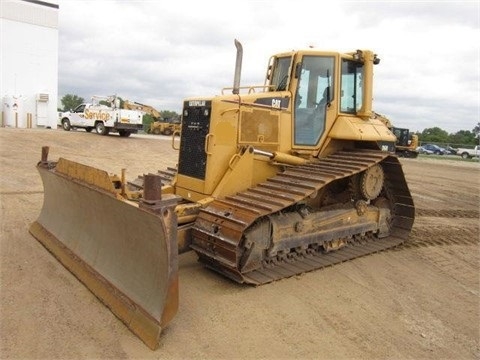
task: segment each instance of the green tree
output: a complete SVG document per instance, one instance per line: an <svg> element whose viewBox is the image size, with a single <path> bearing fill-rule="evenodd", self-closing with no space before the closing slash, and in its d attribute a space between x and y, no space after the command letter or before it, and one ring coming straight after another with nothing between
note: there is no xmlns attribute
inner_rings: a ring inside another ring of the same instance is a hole
<svg viewBox="0 0 480 360"><path fill-rule="evenodd" d="M175 119L179 117L179 114L174 111L164 110L165 111L161 111L160 113L163 119L167 119L170 120Z"/></svg>
<svg viewBox="0 0 480 360"><path fill-rule="evenodd" d="M63 111L68 111L75 108L84 102L83 98L76 95L68 94L66 94L66 95L62 97L61 102L63 106Z"/></svg>
<svg viewBox="0 0 480 360"><path fill-rule="evenodd" d="M142 120L143 126L143 130L148 133L151 127L151 125L154 121L155 119L149 114L144 114Z"/></svg>
<svg viewBox="0 0 480 360"><path fill-rule="evenodd" d="M428 128L423 130L420 137L420 141L423 142L446 143L447 143L449 139L449 135L446 131L441 129L438 127L434 127L432 128Z"/></svg>
<svg viewBox="0 0 480 360"><path fill-rule="evenodd" d="M475 134L472 132L468 130L461 130L456 133L449 136L449 143L456 144L475 144Z"/></svg>

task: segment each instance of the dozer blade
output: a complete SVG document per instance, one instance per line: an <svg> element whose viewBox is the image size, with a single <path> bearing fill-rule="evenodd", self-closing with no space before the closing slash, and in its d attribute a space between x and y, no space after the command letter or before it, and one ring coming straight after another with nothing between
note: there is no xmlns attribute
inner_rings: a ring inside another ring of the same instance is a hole
<svg viewBox="0 0 480 360"><path fill-rule="evenodd" d="M62 159L58 163L45 161L42 154L42 160L37 167L44 185L44 203L38 220L31 225L30 232L37 239L70 271L88 287L119 318L140 338L152 349L158 348L161 331L176 314L178 306L178 252L176 240L176 216L170 202L161 200L156 206L156 212L150 211L121 199L117 196L108 174L104 171Z"/></svg>

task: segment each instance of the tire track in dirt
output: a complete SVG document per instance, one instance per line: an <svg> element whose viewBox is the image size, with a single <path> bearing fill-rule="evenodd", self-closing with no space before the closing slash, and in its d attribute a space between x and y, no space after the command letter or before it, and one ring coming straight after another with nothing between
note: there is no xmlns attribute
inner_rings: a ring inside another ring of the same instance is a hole
<svg viewBox="0 0 480 360"><path fill-rule="evenodd" d="M395 249L400 250L409 248L435 246L444 245L476 245L480 242L479 231L479 222L469 222L465 223L455 222L453 226L451 221L442 221L442 219L479 219L479 210L453 209L428 209L420 208L416 210L416 216L417 220L414 225L408 240ZM437 223L422 223L421 217L439 218Z"/></svg>
<svg viewBox="0 0 480 360"><path fill-rule="evenodd" d="M477 249L480 242L479 229L479 222L474 220L479 218L479 210L423 209L416 209L417 221L414 226L407 241L394 249L393 251L411 250L416 252L420 257L437 268L443 274L454 280L466 291L477 296L480 292L480 277L478 273L478 260ZM432 218L437 218L432 224Z"/></svg>
<svg viewBox="0 0 480 360"><path fill-rule="evenodd" d="M479 210L475 210L455 209L456 210L448 209L439 209L441 210L433 209L420 209L415 209L415 215L422 217L435 217L458 218L479 218Z"/></svg>
<svg viewBox="0 0 480 360"><path fill-rule="evenodd" d="M399 250L409 248L434 246L449 245L476 245L480 242L478 232L478 226L473 225L466 227L454 227L439 225L435 226L413 228L408 240L397 248Z"/></svg>
<svg viewBox="0 0 480 360"><path fill-rule="evenodd" d="M44 192L44 190L34 190L30 191L0 191L0 195L28 195L39 194L43 194Z"/></svg>
<svg viewBox="0 0 480 360"><path fill-rule="evenodd" d="M409 239L403 244L396 248L396 250L413 251L428 263L434 266L443 274L456 281L463 289L472 294L478 296L480 292L480 277L478 271L478 245L480 241L478 233L478 226L473 226L464 228L454 227L437 226L435 227L413 229Z"/></svg>

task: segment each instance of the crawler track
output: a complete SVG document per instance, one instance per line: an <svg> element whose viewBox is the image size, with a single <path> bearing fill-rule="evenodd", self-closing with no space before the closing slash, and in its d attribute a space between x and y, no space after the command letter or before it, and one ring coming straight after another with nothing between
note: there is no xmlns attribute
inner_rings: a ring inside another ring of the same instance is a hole
<svg viewBox="0 0 480 360"><path fill-rule="evenodd" d="M321 268L386 249L402 243L408 236L413 225L414 213L413 201L404 178L402 169L397 157L373 150L344 150L305 165L292 167L270 179L236 195L216 200L200 212L192 231L193 241L192 247L197 253L201 261L211 268L239 282L262 284ZM334 181L355 175L378 163L382 165L385 175L385 185L390 196L391 206L393 210L390 233L388 237L379 240L373 235L357 234L360 240L349 244L339 250L327 253L320 251L301 252L283 260L266 263L259 269L245 273L240 272L239 262L243 252L242 243L245 234L252 225L271 215L276 214L302 201Z"/></svg>

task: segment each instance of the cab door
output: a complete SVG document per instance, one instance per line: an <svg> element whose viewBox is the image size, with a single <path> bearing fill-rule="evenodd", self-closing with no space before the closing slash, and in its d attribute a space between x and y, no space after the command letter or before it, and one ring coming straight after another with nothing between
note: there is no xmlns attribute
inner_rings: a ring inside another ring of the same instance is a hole
<svg viewBox="0 0 480 360"><path fill-rule="evenodd" d="M84 126L85 124L85 113L84 113L86 106L86 104L81 104L71 111L70 122L72 126Z"/></svg>
<svg viewBox="0 0 480 360"><path fill-rule="evenodd" d="M327 127L326 123L328 110L333 99L334 89L334 66L335 60L334 56L316 55L305 55L302 59L295 97L293 135L293 147L313 147L317 145L324 134Z"/></svg>

